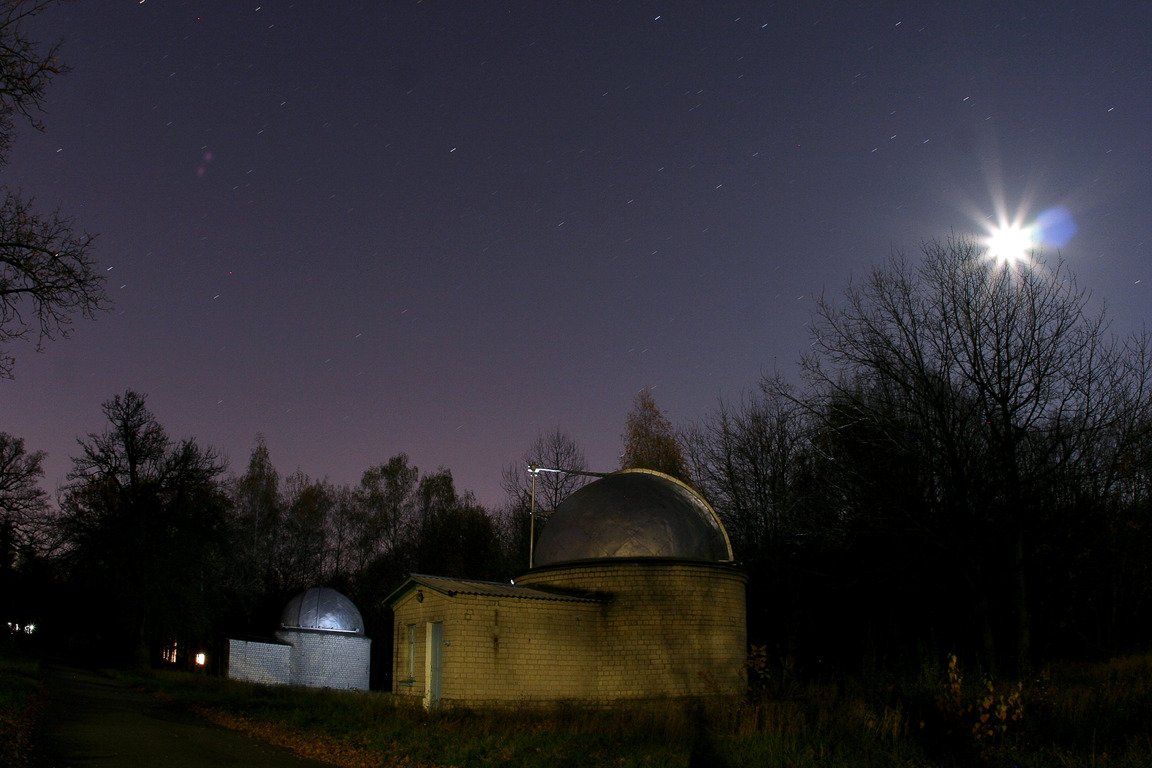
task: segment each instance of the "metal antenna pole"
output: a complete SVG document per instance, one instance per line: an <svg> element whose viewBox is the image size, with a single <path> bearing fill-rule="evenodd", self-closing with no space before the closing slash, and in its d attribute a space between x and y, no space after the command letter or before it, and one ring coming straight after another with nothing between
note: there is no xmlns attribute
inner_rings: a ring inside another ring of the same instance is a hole
<svg viewBox="0 0 1152 768"><path fill-rule="evenodd" d="M592 472L588 471L546 468L530 463L527 470L531 476L530 509L529 569L534 567L534 555L536 492L537 476L540 472L591 477L605 477L613 473Z"/></svg>
<svg viewBox="0 0 1152 768"><path fill-rule="evenodd" d="M534 464L529 464L529 474L531 475L530 512L529 565L530 570L533 566L534 562L535 517L536 495L536 484L538 467Z"/></svg>

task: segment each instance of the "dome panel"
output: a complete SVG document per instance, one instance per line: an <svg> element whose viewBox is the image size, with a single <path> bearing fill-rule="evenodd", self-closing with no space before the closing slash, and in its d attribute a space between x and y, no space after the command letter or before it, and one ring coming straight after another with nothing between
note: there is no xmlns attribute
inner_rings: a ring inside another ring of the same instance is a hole
<svg viewBox="0 0 1152 768"><path fill-rule="evenodd" d="M579 489L562 502L544 527L535 548L534 566L583 560L611 558L665 558L729 563L734 559L727 535L715 512L701 496L687 485L665 474L649 470L629 469L604 477Z"/></svg>
<svg viewBox="0 0 1152 768"><path fill-rule="evenodd" d="M334 589L322 587L313 587L292 598L284 608L281 618L281 626L287 629L306 629L363 634L364 630L361 614L349 599Z"/></svg>

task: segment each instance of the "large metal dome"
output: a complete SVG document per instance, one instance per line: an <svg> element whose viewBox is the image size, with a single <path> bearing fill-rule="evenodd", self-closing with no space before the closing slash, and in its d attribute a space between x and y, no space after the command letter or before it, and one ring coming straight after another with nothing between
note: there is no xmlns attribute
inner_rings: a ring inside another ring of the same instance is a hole
<svg viewBox="0 0 1152 768"><path fill-rule="evenodd" d="M290 600L283 610L281 618L281 627L288 629L304 629L363 634L364 630L361 614L352 602L342 594L333 589L324 587L313 587L299 594Z"/></svg>
<svg viewBox="0 0 1152 768"><path fill-rule="evenodd" d="M580 488L563 501L544 526L535 548L534 566L609 558L662 558L714 562L732 562L734 558L727 534L714 510L695 490L671 476L651 470L629 469L609 475Z"/></svg>

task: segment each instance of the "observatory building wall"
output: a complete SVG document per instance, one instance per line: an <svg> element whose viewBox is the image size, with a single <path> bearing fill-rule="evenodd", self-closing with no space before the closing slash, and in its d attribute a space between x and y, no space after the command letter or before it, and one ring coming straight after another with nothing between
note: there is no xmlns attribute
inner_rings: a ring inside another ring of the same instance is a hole
<svg viewBox="0 0 1152 768"><path fill-rule="evenodd" d="M588 700L597 698L597 668L602 648L598 629L603 608L596 600L571 602L523 597L457 594L449 597L425 588L419 601L415 591L394 605L395 618L394 693L429 700L429 675L436 674L428 666L429 625L440 624L441 642L439 700L444 703L491 704L566 699Z"/></svg>
<svg viewBox="0 0 1152 768"><path fill-rule="evenodd" d="M602 704L625 700L740 696L746 691L745 574L736 567L730 540L718 515L701 495L676 478L646 469L628 469L602 477L573 492L550 514L533 550L529 571L511 583L414 574L386 599L396 617L395 692L423 700L424 705L575 701Z"/></svg>
<svg viewBox="0 0 1152 768"><path fill-rule="evenodd" d="M328 688L369 690L369 681L371 640L364 635L362 618L357 608L348 598L329 587L312 587L294 596L282 611L280 628L275 634L276 641L230 639L227 676L231 678L265 684L285 684Z"/></svg>
<svg viewBox="0 0 1152 768"><path fill-rule="evenodd" d="M263 684L288 684L290 679L290 664L291 646L273 642L236 639L229 639L229 648L227 676L232 679Z"/></svg>
<svg viewBox="0 0 1152 768"><path fill-rule="evenodd" d="M595 654L596 684L595 699L607 700L661 696L710 696L740 694L746 687L745 657L746 625L744 620L746 576L735 568L705 563L638 560L634 561L607 561L540 568L517 579L519 586L543 586L607 594L612 598L604 605L599 621Z"/></svg>
<svg viewBox="0 0 1152 768"><path fill-rule="evenodd" d="M276 637L291 646L288 682L293 685L355 690L369 690L369 680L371 639L358 635L296 629L282 629L276 632Z"/></svg>

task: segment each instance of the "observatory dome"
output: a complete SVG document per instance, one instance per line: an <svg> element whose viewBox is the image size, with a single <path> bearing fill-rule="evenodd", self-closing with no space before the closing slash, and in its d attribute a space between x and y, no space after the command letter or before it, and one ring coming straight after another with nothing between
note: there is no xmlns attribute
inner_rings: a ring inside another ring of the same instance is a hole
<svg viewBox="0 0 1152 768"><path fill-rule="evenodd" d="M303 629L360 634L365 633L361 614L352 602L342 594L333 589L324 587L313 587L299 594L290 600L283 610L281 618L281 626L286 629Z"/></svg>
<svg viewBox="0 0 1152 768"><path fill-rule="evenodd" d="M687 485L666 474L646 469L627 469L601 478L579 489L566 498L551 515L541 533L535 548L534 567L577 561L620 558L657 558L713 562L732 562L734 558L728 536L716 513L701 495Z"/></svg>

